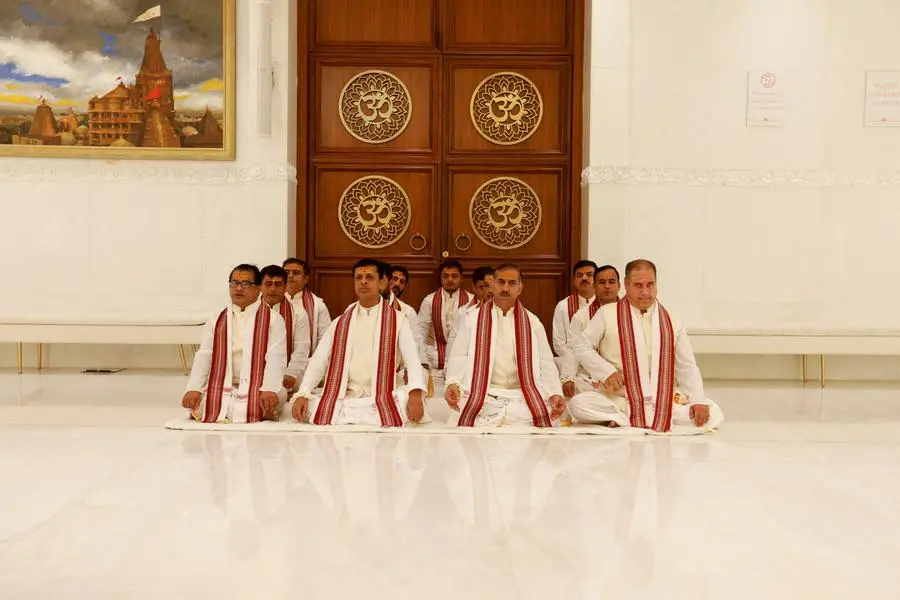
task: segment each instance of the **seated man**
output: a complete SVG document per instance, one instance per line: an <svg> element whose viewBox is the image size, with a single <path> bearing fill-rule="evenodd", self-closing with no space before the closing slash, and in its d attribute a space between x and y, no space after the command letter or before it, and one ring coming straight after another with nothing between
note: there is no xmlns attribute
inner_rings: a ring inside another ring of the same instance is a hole
<svg viewBox="0 0 900 600"><path fill-rule="evenodd" d="M309 290L308 285L310 277L310 270L308 264L303 260L291 257L285 260L282 265L288 275L286 287L286 297L297 308L302 310L306 313L310 327L310 355L314 352L321 338L332 321L329 311L322 298L317 296Z"/></svg>
<svg viewBox="0 0 900 600"><path fill-rule="evenodd" d="M567 334L567 340L571 340L583 331L590 320L603 305L614 303L618 300L618 296L620 289L619 274L616 268L610 265L604 265L595 272L594 300L588 305L580 309L571 320ZM594 390L589 373L580 366L568 343L562 349L560 356L562 365L560 371L561 379L565 398L571 398L577 393Z"/></svg>
<svg viewBox="0 0 900 600"><path fill-rule="evenodd" d="M417 316L415 308L401 300L409 281L409 272L407 268L401 265L393 265L388 268L389 285L389 289L392 295L391 303L393 308L401 310L414 324Z"/></svg>
<svg viewBox="0 0 900 600"><path fill-rule="evenodd" d="M287 365L283 379L283 388L280 394L285 400L296 391L298 384L304 373L309 359L310 339L309 322L305 311L296 309L292 303L285 297L285 288L287 276L285 270L277 265L269 265L261 270L262 286L262 298L264 303L269 306L273 313L281 316L285 323L286 335L286 341Z"/></svg>
<svg viewBox="0 0 900 600"><path fill-rule="evenodd" d="M572 282L574 293L560 301L555 307L551 332L553 349L558 358L557 365L561 370L562 360L568 340L568 329L571 321L578 310L591 304L594 300L594 277L598 266L593 261L582 259L573 266L573 278Z"/></svg>
<svg viewBox="0 0 900 600"><path fill-rule="evenodd" d="M447 354L449 355L452 351L452 345L457 333L459 326L469 312L478 310L482 304L491 300L492 296L491 290L494 278L494 271L493 267L485 266L474 269L472 276L473 299L463 307L458 308L452 323L447 341Z"/></svg>
<svg viewBox="0 0 900 600"><path fill-rule="evenodd" d="M281 389L287 357L285 346L286 333L283 319L266 308L258 301L261 278L259 269L252 265L243 264L235 267L229 278L231 305L207 322L200 348L195 356L187 389L181 404L190 410L193 418L204 423L229 422L239 423L277 420L280 410L278 393Z"/></svg>
<svg viewBox="0 0 900 600"><path fill-rule="evenodd" d="M354 285L358 301L350 305L343 315L332 323L310 361L297 393L293 398L292 414L297 420L322 425L360 424L399 427L410 421L418 423L424 418L423 394L425 387L425 378L409 322L388 305L379 293L379 261L363 258L353 266ZM408 386L397 386L395 373L400 364L407 368ZM313 391L324 378L324 389L317 395Z"/></svg>
<svg viewBox="0 0 900 600"><path fill-rule="evenodd" d="M711 429L717 427L724 419L721 410L705 394L703 383L685 329L657 302L656 267L651 261L635 260L626 265L625 278L626 296L615 303L603 306L590 321L584 331L573 338L571 348L580 364L584 366L602 393L591 391L578 394L569 401L569 411L577 421L647 429L659 432L669 432L672 425Z"/></svg>
<svg viewBox="0 0 900 600"><path fill-rule="evenodd" d="M447 340L454 317L458 308L464 307L470 300L469 294L461 288L463 276L463 267L457 260L443 262L439 267L441 286L438 290L429 294L423 299L417 316L418 338L422 341L426 354L420 357L424 366L428 369L429 380L431 389L429 395L443 396Z"/></svg>
<svg viewBox="0 0 900 600"><path fill-rule="evenodd" d="M463 426L533 425L539 427L552 427L566 409L558 374L543 325L535 315L525 309L518 299L522 289L521 272L516 265L507 263L498 267L494 272L493 299L467 315L461 324L447 363L447 383L445 398L451 408L460 412L457 424Z"/></svg>

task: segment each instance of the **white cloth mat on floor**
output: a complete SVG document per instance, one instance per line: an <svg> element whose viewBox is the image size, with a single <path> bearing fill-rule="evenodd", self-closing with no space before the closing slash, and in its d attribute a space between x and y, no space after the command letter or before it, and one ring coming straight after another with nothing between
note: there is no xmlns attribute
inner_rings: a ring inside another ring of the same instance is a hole
<svg viewBox="0 0 900 600"><path fill-rule="evenodd" d="M225 431L267 433L306 432L307 433L371 433L447 435L538 435L546 436L571 435L579 436L592 435L596 436L629 437L648 435L689 436L713 433L709 431L675 426L670 434L660 434L632 428L611 428L594 425L576 424L549 429L530 426L500 427L452 427L444 423L435 421L420 425L409 425L398 428L389 428L357 425L318 426L297 422L287 414L281 421L275 422L270 421L248 424L215 423L211 424L200 423L186 416L168 421L164 427L174 430L197 431Z"/></svg>

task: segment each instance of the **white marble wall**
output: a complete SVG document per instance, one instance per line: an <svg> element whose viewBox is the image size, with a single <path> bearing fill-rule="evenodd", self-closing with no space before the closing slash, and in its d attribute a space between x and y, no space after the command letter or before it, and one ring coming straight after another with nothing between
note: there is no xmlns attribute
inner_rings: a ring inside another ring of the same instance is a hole
<svg viewBox="0 0 900 600"><path fill-rule="evenodd" d="M45 306L64 301L81 304L90 299L104 305L169 306L193 309L213 308L227 299L226 281L230 267L245 260L262 265L280 261L295 248L295 122L296 90L294 38L291 33L296 3L273 2L273 50L276 72L276 88L272 107L273 133L265 138L257 134L257 13L255 0L237 0L237 160L233 162L172 162L0 159L0 245L6 289L0 304L0 313L16 313L36 305ZM179 362L174 348L158 349L53 346L50 350L50 364L82 366L175 366ZM0 365L15 365L14 345L0 344ZM26 363L35 363L29 351Z"/></svg>
<svg viewBox="0 0 900 600"><path fill-rule="evenodd" d="M639 256L654 259L660 268L660 297L690 325L710 327L797 327L815 329L900 328L900 312L888 308L900 289L893 272L900 256L895 233L900 216L900 128L863 128L865 70L900 70L900 40L895 31L900 5L884 0L728 0L595 0L591 9L589 41L589 118L587 186L588 256L620 265ZM786 127L749 129L746 124L747 71L774 71L786 88ZM875 361L846 359L847 376L896 376L896 368L872 370ZM742 374L726 358L716 358L713 370L730 376ZM789 364L757 363L760 369L795 371L792 358Z"/></svg>

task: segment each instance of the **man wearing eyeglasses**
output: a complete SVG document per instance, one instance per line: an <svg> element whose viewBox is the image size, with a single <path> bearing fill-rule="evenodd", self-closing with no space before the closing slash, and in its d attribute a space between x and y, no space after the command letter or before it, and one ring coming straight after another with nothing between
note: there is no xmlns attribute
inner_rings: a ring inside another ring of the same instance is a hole
<svg viewBox="0 0 900 600"><path fill-rule="evenodd" d="M189 409L193 418L204 423L230 422L247 423L278 419L280 410L278 394L281 390L287 358L285 324L281 316L267 309L259 310L263 305L259 302L261 274L255 265L241 264L234 268L229 277L230 305L207 322L201 346L195 357L186 391L182 400L183 407Z"/></svg>
<svg viewBox="0 0 900 600"><path fill-rule="evenodd" d="M302 310L306 313L310 326L310 356L318 346L319 341L324 335L331 323L330 313L323 299L312 293L308 288L310 273L308 264L299 258L288 258L282 264L287 274L286 295L289 301L297 308Z"/></svg>

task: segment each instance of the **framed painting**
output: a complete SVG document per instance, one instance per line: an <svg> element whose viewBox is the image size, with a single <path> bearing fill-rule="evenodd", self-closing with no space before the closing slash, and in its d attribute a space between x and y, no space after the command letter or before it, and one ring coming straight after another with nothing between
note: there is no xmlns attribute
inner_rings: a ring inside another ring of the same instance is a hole
<svg viewBox="0 0 900 600"><path fill-rule="evenodd" d="M180 160L235 160L235 0L0 0L0 157Z"/></svg>

